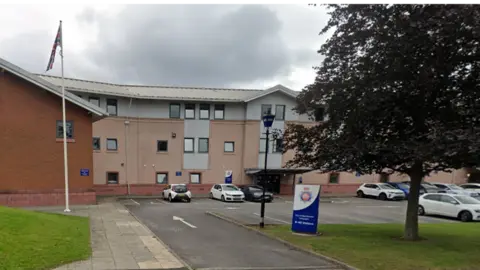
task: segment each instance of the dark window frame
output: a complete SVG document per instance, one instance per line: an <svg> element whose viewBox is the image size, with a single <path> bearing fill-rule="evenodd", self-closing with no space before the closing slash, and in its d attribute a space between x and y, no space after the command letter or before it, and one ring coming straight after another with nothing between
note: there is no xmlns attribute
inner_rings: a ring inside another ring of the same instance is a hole
<svg viewBox="0 0 480 270"><path fill-rule="evenodd" d="M224 120L225 118L225 104L215 104L214 107L214 120ZM217 118L216 113L218 111L222 111L222 118ZM221 107L221 109L217 109L217 105L219 107Z"/></svg>
<svg viewBox="0 0 480 270"><path fill-rule="evenodd" d="M106 147L107 151L118 151L118 139L116 138L106 138ZM108 141L111 140L115 141L116 147L115 149L109 149Z"/></svg>
<svg viewBox="0 0 480 270"><path fill-rule="evenodd" d="M106 101L106 107L107 113L111 116L117 116L118 114L118 100L116 99L111 98L107 98ZM114 106L115 108L115 113L110 113L109 110L109 106ZM112 103L110 102L114 101L114 105L108 103Z"/></svg>
<svg viewBox="0 0 480 270"><path fill-rule="evenodd" d="M191 137L185 137L184 140L183 144L184 148L183 146L184 150L184 153L194 153L195 151L195 138ZM188 140L192 140L192 148L194 148L190 151L185 150L185 144L186 146L185 141Z"/></svg>
<svg viewBox="0 0 480 270"><path fill-rule="evenodd" d="M209 153L209 138L201 137L199 138L198 139L198 143L197 152L200 153ZM207 147L206 151L201 151L200 148L200 140L206 140L207 142Z"/></svg>
<svg viewBox="0 0 480 270"><path fill-rule="evenodd" d="M314 120L317 122L323 122L325 118L325 108L323 107L319 107L314 110ZM319 119L320 117L317 117L320 115L318 115L321 110L321 113L321 120Z"/></svg>
<svg viewBox="0 0 480 270"><path fill-rule="evenodd" d="M101 138L99 137L92 137L92 146L93 150L98 151L102 150L101 149ZM98 141L98 148L95 148L94 145L94 140L97 139Z"/></svg>
<svg viewBox="0 0 480 270"><path fill-rule="evenodd" d="M202 182L202 174L197 172L193 172L189 173L189 183L192 184L201 184ZM197 183L193 183L191 180L191 176L194 175L199 175L199 182Z"/></svg>
<svg viewBox="0 0 480 270"><path fill-rule="evenodd" d="M113 185L118 185L120 182L120 175L118 171L107 171L106 174L106 184ZM115 183L110 183L109 180L109 174L116 174L117 176L117 182Z"/></svg>
<svg viewBox="0 0 480 270"><path fill-rule="evenodd" d="M157 173L156 171L155 178L155 183L160 185L164 184L168 185L169 184L168 179L169 181L168 177L169 179L168 174L168 172L162 171L158 171ZM164 178L166 178L166 182L164 183L158 183L158 176L159 174L163 174L167 177Z"/></svg>
<svg viewBox="0 0 480 270"><path fill-rule="evenodd" d="M168 152L168 140L157 140L157 152L163 153L164 152ZM160 150L160 143L161 143L164 142L166 143L166 149L164 150Z"/></svg>
<svg viewBox="0 0 480 270"><path fill-rule="evenodd" d="M192 103L186 103L184 107L185 107L184 110L184 119L192 119L196 119L196 104ZM189 109L186 108L191 106L193 106L193 113L193 117L189 117L187 118L187 110L192 110L191 108L187 108Z"/></svg>
<svg viewBox="0 0 480 270"><path fill-rule="evenodd" d="M182 118L181 117L181 104L179 103L170 103L169 106L169 118L178 119ZM173 117L172 114L172 106L178 106L178 117Z"/></svg>
<svg viewBox="0 0 480 270"><path fill-rule="evenodd" d="M209 120L210 118L210 112L211 108L210 104L200 104L199 107L199 119L204 120ZM202 111L208 111L208 115L205 119L205 117L202 117ZM208 105L208 110L205 108L202 109L202 107L207 107Z"/></svg>
<svg viewBox="0 0 480 270"><path fill-rule="evenodd" d="M337 172L331 172L330 174L329 172L328 184L339 184L340 180L340 174ZM332 181L332 179L336 179L336 181ZM334 177L336 178L331 178Z"/></svg>
<svg viewBox="0 0 480 270"><path fill-rule="evenodd" d="M273 151L271 152L276 153L283 153L283 138L278 138L274 140L273 149L272 149ZM281 141L281 145L280 149L278 146L278 142Z"/></svg>
<svg viewBox="0 0 480 270"><path fill-rule="evenodd" d="M63 124L63 120L57 120L56 123L56 138L59 139L63 139ZM75 131L74 126L74 121L72 120L66 120L66 123L67 127L70 123L71 131L71 136L69 137L68 133L68 129L67 131L66 138L67 140L76 138L75 137L74 134ZM62 126L62 130L60 133L59 131L59 127Z"/></svg>
<svg viewBox="0 0 480 270"><path fill-rule="evenodd" d="M93 104L99 107L100 107L100 98L98 97L89 96L88 101ZM93 100L94 100L98 101L98 105L91 102Z"/></svg>
<svg viewBox="0 0 480 270"><path fill-rule="evenodd" d="M234 153L235 151L235 142L233 141L224 141L224 152L227 153ZM228 144L231 143L232 145L232 151L227 151L226 148L226 144Z"/></svg>
<svg viewBox="0 0 480 270"><path fill-rule="evenodd" d="M261 104L261 119L263 119L263 115L264 116L268 114L264 114L264 107L269 107L270 109L270 114L272 114L272 110L273 108L272 104Z"/></svg>
<svg viewBox="0 0 480 270"><path fill-rule="evenodd" d="M285 119L285 115L286 105L276 105L275 108L275 121L284 121ZM283 110L281 118L279 118L277 114L278 110L276 109L279 107L283 107Z"/></svg>

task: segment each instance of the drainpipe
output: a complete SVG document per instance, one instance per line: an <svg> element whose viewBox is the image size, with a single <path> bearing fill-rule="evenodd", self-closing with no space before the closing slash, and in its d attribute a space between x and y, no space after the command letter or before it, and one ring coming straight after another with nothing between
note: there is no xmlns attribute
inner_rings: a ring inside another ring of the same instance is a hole
<svg viewBox="0 0 480 270"><path fill-rule="evenodd" d="M247 103L244 103L244 118L243 127L242 146L243 144L241 159L241 181L241 185L245 184L244 183L244 178L246 173L245 171L244 164L246 144L246 134L247 116Z"/></svg>
<svg viewBox="0 0 480 270"><path fill-rule="evenodd" d="M129 118L129 116L131 112L132 98L130 98L127 117L125 122L125 177L127 185L127 195L129 196L131 195L130 188L130 184L128 180L128 164L129 166L128 159L128 128L130 123Z"/></svg>

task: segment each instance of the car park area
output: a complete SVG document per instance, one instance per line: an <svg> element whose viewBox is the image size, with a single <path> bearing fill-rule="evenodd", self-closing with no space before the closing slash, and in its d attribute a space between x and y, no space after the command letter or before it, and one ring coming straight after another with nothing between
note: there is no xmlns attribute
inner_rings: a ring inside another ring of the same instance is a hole
<svg viewBox="0 0 480 270"><path fill-rule="evenodd" d="M198 269L227 268L242 268L274 267L270 269L313 269L336 269L327 267L328 263L315 257L288 248L280 243L206 214L208 210L234 219L244 224L258 224L260 219L260 203L246 202L226 202L205 198L197 198L193 197L191 203L181 202L170 202L159 199L123 199L122 202L129 210L135 216L147 226L179 256L191 266ZM352 197L348 198L321 199L319 214L319 224L355 224L378 223L404 223L407 201L384 201ZM292 201L287 199L275 198L273 202L266 204L265 224L290 224L293 206ZM419 221L425 223L448 222L459 222L453 219L420 216Z"/></svg>

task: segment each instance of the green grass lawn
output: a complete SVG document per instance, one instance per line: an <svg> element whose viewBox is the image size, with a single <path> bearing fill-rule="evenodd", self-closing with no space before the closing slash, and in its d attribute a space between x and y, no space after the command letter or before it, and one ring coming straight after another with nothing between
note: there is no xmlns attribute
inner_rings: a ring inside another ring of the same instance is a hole
<svg viewBox="0 0 480 270"><path fill-rule="evenodd" d="M19 209L0 207L0 269L7 269L11 270L16 269L49 269L56 266L74 261L88 258L91 252L89 222L88 218L36 212Z"/></svg>
<svg viewBox="0 0 480 270"><path fill-rule="evenodd" d="M408 242L400 239L403 231L403 224L376 224L320 225L319 230L323 235L314 237L308 236L301 236L292 234L288 225L266 227L265 231L270 234L322 254L336 259L363 270L417 270L421 269L448 270L458 269L467 270L480 269L480 223L472 223L465 224L446 223L444 224L420 224L420 234L425 240L414 242Z"/></svg>

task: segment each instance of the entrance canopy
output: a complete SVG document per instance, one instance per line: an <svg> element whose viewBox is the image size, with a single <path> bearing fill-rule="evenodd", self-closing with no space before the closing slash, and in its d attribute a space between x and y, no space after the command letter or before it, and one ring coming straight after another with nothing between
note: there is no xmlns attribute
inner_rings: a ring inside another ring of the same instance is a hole
<svg viewBox="0 0 480 270"><path fill-rule="evenodd" d="M270 174L300 174L312 171L314 170L310 168L267 168L267 173ZM244 170L247 175L261 175L264 173L264 169L258 168L248 168Z"/></svg>

